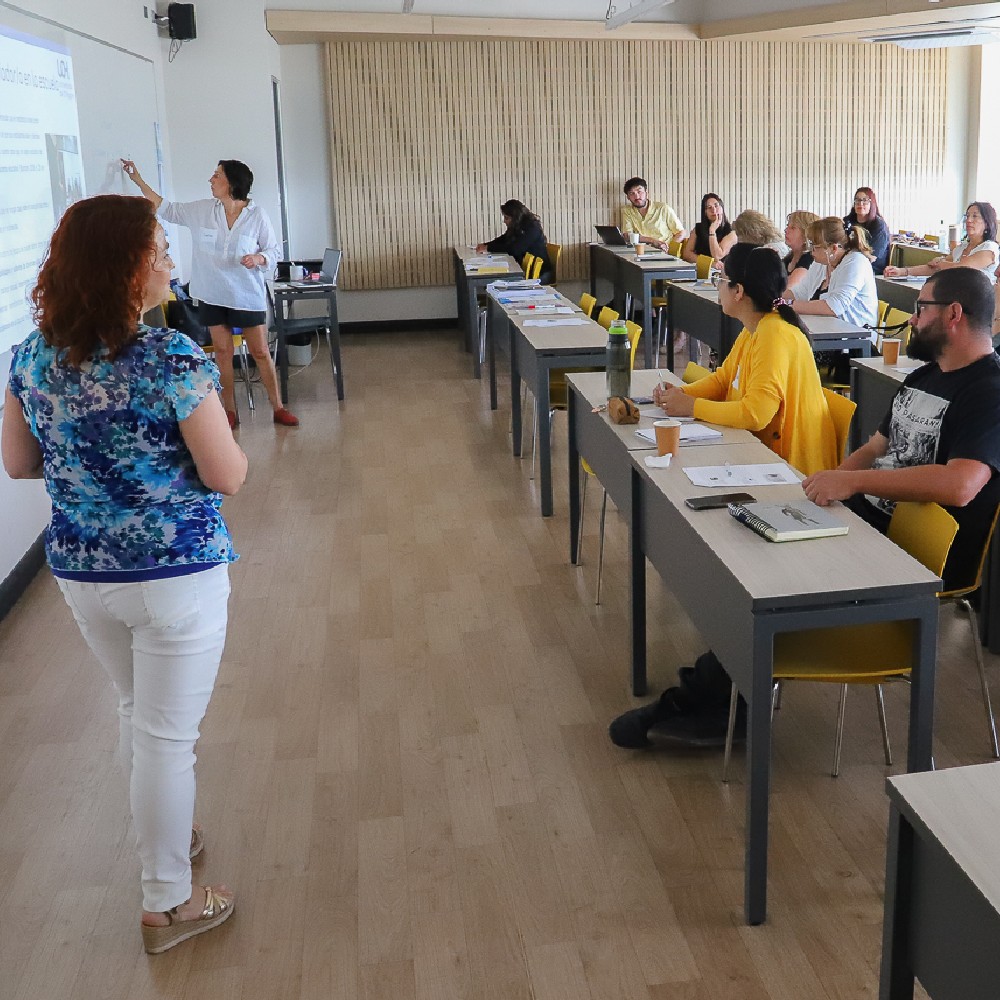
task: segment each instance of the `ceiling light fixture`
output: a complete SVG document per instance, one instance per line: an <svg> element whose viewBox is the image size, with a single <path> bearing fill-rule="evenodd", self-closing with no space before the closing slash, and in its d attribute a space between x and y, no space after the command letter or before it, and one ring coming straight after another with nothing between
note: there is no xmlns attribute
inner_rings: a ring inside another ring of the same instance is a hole
<svg viewBox="0 0 1000 1000"><path fill-rule="evenodd" d="M874 44L881 43L891 43L903 48L912 49L924 49L991 44L1000 41L1000 35L988 27L973 24L965 26L936 31L927 29L883 34L864 37L860 41Z"/></svg>
<svg viewBox="0 0 1000 1000"><path fill-rule="evenodd" d="M654 10L674 2L674 0L640 0L640 2L633 4L620 13L614 12L617 10L613 5L609 5L605 20L605 29L610 31L629 23Z"/></svg>

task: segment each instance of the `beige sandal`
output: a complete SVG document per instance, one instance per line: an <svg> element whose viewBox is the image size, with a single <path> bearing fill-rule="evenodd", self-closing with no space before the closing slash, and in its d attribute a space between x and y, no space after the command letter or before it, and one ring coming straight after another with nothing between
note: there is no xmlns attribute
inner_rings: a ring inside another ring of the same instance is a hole
<svg viewBox="0 0 1000 1000"><path fill-rule="evenodd" d="M206 896L205 906L200 916L191 920L178 920L176 907L165 913L170 923L164 926L150 926L142 923L141 930L145 951L149 954L160 954L193 937L206 932L218 926L228 919L235 907L234 893L207 886L204 889Z"/></svg>

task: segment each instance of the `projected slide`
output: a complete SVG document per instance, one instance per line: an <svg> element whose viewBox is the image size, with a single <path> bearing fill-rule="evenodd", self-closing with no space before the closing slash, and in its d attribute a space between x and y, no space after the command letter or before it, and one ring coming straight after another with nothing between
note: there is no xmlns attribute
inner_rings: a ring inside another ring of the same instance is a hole
<svg viewBox="0 0 1000 1000"><path fill-rule="evenodd" d="M76 98L71 57L65 47L0 26L0 354L25 338L31 330L28 296L53 228L67 207L85 194L85 187Z"/></svg>

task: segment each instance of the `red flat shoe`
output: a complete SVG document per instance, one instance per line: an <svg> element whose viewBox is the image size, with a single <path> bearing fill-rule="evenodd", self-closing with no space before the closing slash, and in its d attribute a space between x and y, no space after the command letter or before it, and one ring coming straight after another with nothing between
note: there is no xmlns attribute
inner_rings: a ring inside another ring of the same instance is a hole
<svg viewBox="0 0 1000 1000"><path fill-rule="evenodd" d="M299 419L286 408L281 408L273 412L273 422L276 424L289 427L295 427L299 425Z"/></svg>
<svg viewBox="0 0 1000 1000"><path fill-rule="evenodd" d="M236 412L228 410L226 410L227 417L231 430L235 431L239 422Z"/></svg>

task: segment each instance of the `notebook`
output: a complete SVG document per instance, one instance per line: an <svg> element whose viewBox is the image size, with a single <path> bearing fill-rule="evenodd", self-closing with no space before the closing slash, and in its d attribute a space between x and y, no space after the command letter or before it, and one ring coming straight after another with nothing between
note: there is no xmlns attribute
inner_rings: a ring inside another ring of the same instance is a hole
<svg viewBox="0 0 1000 1000"><path fill-rule="evenodd" d="M759 502L742 504L728 504L728 510L730 514L753 531L772 542L782 542L847 534L849 528L825 510L809 500L802 499L778 503Z"/></svg>
<svg viewBox="0 0 1000 1000"><path fill-rule="evenodd" d="M630 242L625 237L617 226L601 225L595 225L595 229L600 237L603 244L607 246L622 246L626 247L631 246Z"/></svg>

